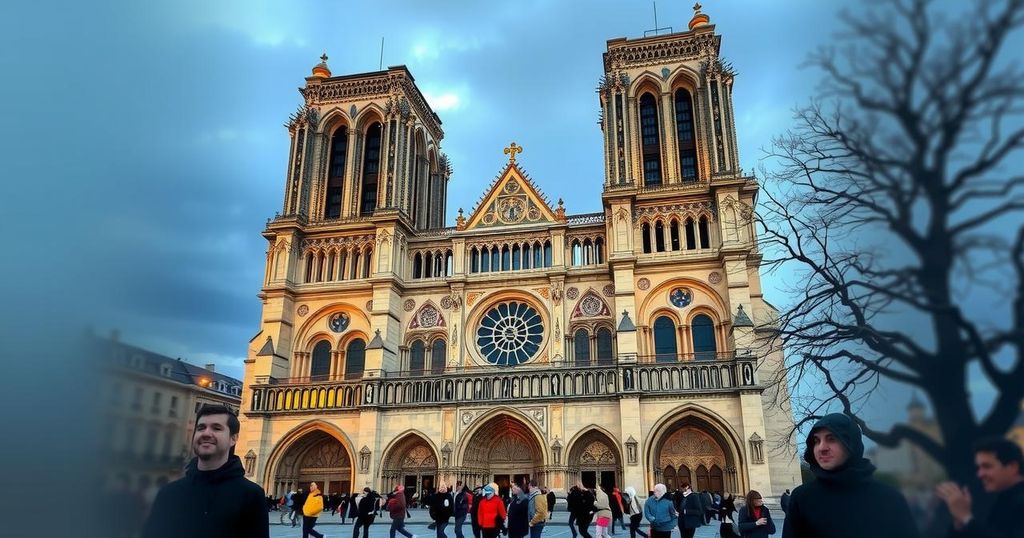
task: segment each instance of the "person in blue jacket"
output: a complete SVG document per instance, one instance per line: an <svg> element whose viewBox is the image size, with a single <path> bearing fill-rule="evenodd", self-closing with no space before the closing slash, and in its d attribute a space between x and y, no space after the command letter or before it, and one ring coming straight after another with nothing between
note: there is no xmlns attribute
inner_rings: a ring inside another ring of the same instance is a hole
<svg viewBox="0 0 1024 538"><path fill-rule="evenodd" d="M653 498L649 498L644 505L644 514L646 518L651 524L651 538L670 538L673 529L675 528L678 517L673 504L673 501L666 496L667 487L663 484L655 484L653 492Z"/></svg>

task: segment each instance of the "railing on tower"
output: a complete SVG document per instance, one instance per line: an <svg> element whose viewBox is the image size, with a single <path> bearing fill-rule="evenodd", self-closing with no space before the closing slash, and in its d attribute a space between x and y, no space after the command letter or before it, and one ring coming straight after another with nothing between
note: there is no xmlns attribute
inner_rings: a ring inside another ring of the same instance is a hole
<svg viewBox="0 0 1024 538"><path fill-rule="evenodd" d="M755 356L749 354L737 355L730 352L703 356L699 353L668 356L638 356L631 354L620 355L613 361L580 364L570 361L504 369L489 367L450 367L440 371L365 371L362 378L354 379L350 376L326 376L277 379L267 376L258 376L252 388L253 392L249 414L301 413L311 411L349 411L364 407L405 407L494 402L514 402L526 400L603 399L626 396L637 397L699 393L729 393L744 389L758 389L754 375Z"/></svg>

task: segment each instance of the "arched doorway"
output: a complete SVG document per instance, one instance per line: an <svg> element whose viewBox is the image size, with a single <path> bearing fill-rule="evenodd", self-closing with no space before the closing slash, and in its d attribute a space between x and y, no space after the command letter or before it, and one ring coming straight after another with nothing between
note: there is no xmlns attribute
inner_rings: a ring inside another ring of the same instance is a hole
<svg viewBox="0 0 1024 538"><path fill-rule="evenodd" d="M506 414L499 414L489 419L476 430L467 441L463 456L463 465L471 474L479 477L481 481L495 481L499 486L501 496L508 495L511 483L521 483L540 475L543 464L543 451L537 437L529 427L518 419Z"/></svg>
<svg viewBox="0 0 1024 538"><path fill-rule="evenodd" d="M337 438L322 430L314 430L302 435L287 447L276 466L273 478L275 494L279 496L287 492L301 488L307 491L309 482L316 482L324 493L351 492L352 484L352 463L345 448Z"/></svg>
<svg viewBox="0 0 1024 538"><path fill-rule="evenodd" d="M416 494L421 500L425 492L429 493L435 491L438 469L438 461L434 450L426 439L415 433L411 433L397 440L388 451L384 458L381 476L384 482L381 491L391 491L397 483L404 485L407 501L411 500Z"/></svg>
<svg viewBox="0 0 1024 538"><path fill-rule="evenodd" d="M648 449L648 454L653 483L663 482L671 491L688 482L696 491L708 490L712 492L744 494L744 475L737 442L726 426L714 423L714 418L697 409L675 419L670 419L657 428Z"/></svg>
<svg viewBox="0 0 1024 538"><path fill-rule="evenodd" d="M586 488L593 488L599 486L609 490L614 487L620 487L622 469L616 443L607 435L599 430L593 429L580 436L571 446L568 460L571 485L580 480Z"/></svg>

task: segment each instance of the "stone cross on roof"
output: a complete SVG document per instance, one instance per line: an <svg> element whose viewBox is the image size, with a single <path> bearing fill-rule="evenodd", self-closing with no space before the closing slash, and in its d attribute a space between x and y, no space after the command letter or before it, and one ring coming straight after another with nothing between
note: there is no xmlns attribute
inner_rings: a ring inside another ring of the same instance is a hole
<svg viewBox="0 0 1024 538"><path fill-rule="evenodd" d="M510 157L510 162L514 163L516 160L516 154L523 152L523 147L519 146L514 142L512 142L509 147L504 148L504 154L509 155Z"/></svg>

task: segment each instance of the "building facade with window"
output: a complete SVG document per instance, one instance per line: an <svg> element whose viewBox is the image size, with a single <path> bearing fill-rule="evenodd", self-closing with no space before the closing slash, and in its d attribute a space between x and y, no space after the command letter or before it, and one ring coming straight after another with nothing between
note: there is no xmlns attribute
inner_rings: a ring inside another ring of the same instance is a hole
<svg viewBox="0 0 1024 538"><path fill-rule="evenodd" d="M472 484L534 478L560 492L577 481L649 490L657 482L741 494L752 488L774 496L800 481L795 446L785 440L793 422L789 408L769 405L786 397L770 384L782 361L782 349L763 345L776 313L761 295L758 248L751 215L759 185L739 168L732 102L733 72L719 56L720 41L706 15L697 11L686 32L608 41L599 91L604 148L602 212L570 215L562 198L553 203L529 175L515 142L504 149L507 158L475 207L445 227L447 182L453 168L441 149L442 127L405 68L333 77L324 56L300 89L305 101L287 124L291 141L283 211L269 220L263 234L268 243L261 329L250 343L242 402L243 427L239 450L250 455L247 476L277 495L315 479L331 492L372 487L385 490L398 483L420 490L459 480Z"/></svg>
<svg viewBox="0 0 1024 538"><path fill-rule="evenodd" d="M238 413L242 390L242 381L216 372L213 364L200 367L181 360L168 357L122 342L115 334L110 339L94 337L90 339L94 354L104 366L102 394L106 395L102 425L104 430L101 441L106 461L112 462L111 473L125 476L136 491L145 491L161 477L172 481L183 475L184 467L192 456L191 441L197 411L204 405L224 405Z"/></svg>

